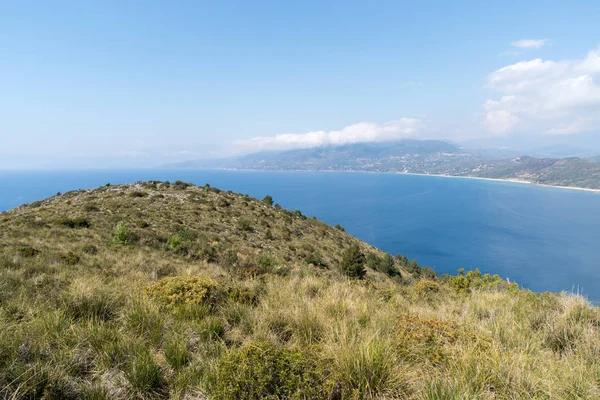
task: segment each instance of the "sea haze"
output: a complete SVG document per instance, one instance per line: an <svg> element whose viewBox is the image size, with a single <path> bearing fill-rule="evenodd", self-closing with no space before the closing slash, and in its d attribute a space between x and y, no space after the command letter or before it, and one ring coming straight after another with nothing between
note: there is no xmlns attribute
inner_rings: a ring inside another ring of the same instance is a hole
<svg viewBox="0 0 600 400"><path fill-rule="evenodd" d="M285 208L301 210L305 215L314 216L331 224L342 224L349 233L392 254L403 254L433 268L440 273L456 273L458 268L473 269L477 267L483 272L497 273L535 291L581 291L594 301L600 300L600 269L598 264L600 231L600 193L550 188L514 183L455 178L374 173L277 172L195 170L146 170L0 172L0 212L22 204L71 190L91 188L109 183L126 183L143 180L182 180L202 185L208 183L222 189L245 193L262 199L268 193Z"/></svg>

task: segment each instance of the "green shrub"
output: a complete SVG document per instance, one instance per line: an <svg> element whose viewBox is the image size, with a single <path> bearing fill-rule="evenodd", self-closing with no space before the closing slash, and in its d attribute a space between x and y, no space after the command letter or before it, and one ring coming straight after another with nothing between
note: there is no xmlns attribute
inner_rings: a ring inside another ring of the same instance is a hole
<svg viewBox="0 0 600 400"><path fill-rule="evenodd" d="M91 224L89 220L84 217L80 217L72 218L63 217L56 220L57 225L62 225L73 229L86 228L92 227L91 226Z"/></svg>
<svg viewBox="0 0 600 400"><path fill-rule="evenodd" d="M181 246L182 242L182 240L178 235L176 236L170 237L168 240L168 246L170 250L174 250L174 251L178 250Z"/></svg>
<svg viewBox="0 0 600 400"><path fill-rule="evenodd" d="M318 251L313 252L307 256L305 260L307 264L311 264L315 266L323 267L327 267L327 265L325 261L321 255Z"/></svg>
<svg viewBox="0 0 600 400"><path fill-rule="evenodd" d="M198 276L178 276L176 277L167 277L160 280L146 289L147 295L166 306L187 305L205 305L212 308L225 297L226 293L224 288L219 284L211 279Z"/></svg>
<svg viewBox="0 0 600 400"><path fill-rule="evenodd" d="M366 263L368 267L372 269L386 274L390 276L397 276L401 274L396 266L394 258L390 255L386 253L383 257L379 257L376 253L370 252L366 256Z"/></svg>
<svg viewBox="0 0 600 400"><path fill-rule="evenodd" d="M272 196L268 195L266 195L262 201L269 206L273 206L274 202Z"/></svg>
<svg viewBox="0 0 600 400"><path fill-rule="evenodd" d="M345 232L345 228L339 224L337 224L336 223L335 228L343 232Z"/></svg>
<svg viewBox="0 0 600 400"><path fill-rule="evenodd" d="M274 272L277 266L277 260L273 255L266 253L262 252L260 256L258 262L258 264L262 271L266 273L273 272Z"/></svg>
<svg viewBox="0 0 600 400"><path fill-rule="evenodd" d="M81 250L85 253L92 255L94 255L98 253L98 249L96 246L89 244L87 244L82 246Z"/></svg>
<svg viewBox="0 0 600 400"><path fill-rule="evenodd" d="M479 289L486 290L484 289L504 290L517 289L518 285L514 283L505 282L499 275L493 275L486 274L482 276L482 275L478 268L473 271L469 271L465 274L464 269L459 269L457 276L447 276L445 280L446 284L452 288L458 293L462 293L464 294L469 293L474 289Z"/></svg>
<svg viewBox="0 0 600 400"><path fill-rule="evenodd" d="M36 249L28 245L25 245L21 246L17 246L16 249L16 253L20 255L21 257L28 258L33 257L39 254L39 250Z"/></svg>
<svg viewBox="0 0 600 400"><path fill-rule="evenodd" d="M297 350L281 348L265 343L252 343L237 349L231 350L222 357L217 364L215 374L210 385L212 398L216 400L245 399L250 400L257 399L318 399L327 398L323 376L318 364L314 358Z"/></svg>
<svg viewBox="0 0 600 400"><path fill-rule="evenodd" d="M221 254L219 258L220 264L222 267L227 268L234 268L238 266L239 258L237 254L237 251L233 250L227 250L227 251Z"/></svg>
<svg viewBox="0 0 600 400"><path fill-rule="evenodd" d="M413 288L418 297L429 298L434 294L439 292L440 286L438 282L428 279L421 279L415 283Z"/></svg>
<svg viewBox="0 0 600 400"><path fill-rule="evenodd" d="M133 236L127 225L124 221L117 222L117 224L112 233L112 239L113 243L123 245L131 244L133 240Z"/></svg>
<svg viewBox="0 0 600 400"><path fill-rule="evenodd" d="M363 279L366 273L366 270L364 266L366 260L365 256L358 245L352 245L342 253L342 259L341 264L342 272L347 276L353 278Z"/></svg>
<svg viewBox="0 0 600 400"><path fill-rule="evenodd" d="M191 184L184 182L180 180L176 180L174 183L174 188L177 190L184 190L191 186Z"/></svg>
<svg viewBox="0 0 600 400"><path fill-rule="evenodd" d="M271 229L267 229L266 233L265 234L265 238L268 240L274 240L275 238L273 234L272 233Z"/></svg>
<svg viewBox="0 0 600 400"><path fill-rule="evenodd" d="M80 257L76 254L72 252L68 252L68 253L61 255L61 260L64 264L69 265L75 265L79 263L80 261Z"/></svg>
<svg viewBox="0 0 600 400"><path fill-rule="evenodd" d="M95 204L93 203L89 203L84 206L84 210L87 212L95 212L100 211L99 207Z"/></svg>
<svg viewBox="0 0 600 400"><path fill-rule="evenodd" d="M436 279L438 276L436 272L431 268L427 266L423 266L421 267L420 268L420 276L427 279Z"/></svg>
<svg viewBox="0 0 600 400"><path fill-rule="evenodd" d="M410 274L411 273L415 278L419 278L421 273L421 268L416 261L417 260L411 260L406 266L406 268Z"/></svg>
<svg viewBox="0 0 600 400"><path fill-rule="evenodd" d="M246 232L253 232L254 230L250 221L246 219L240 219L238 222L238 226L241 231Z"/></svg>
<svg viewBox="0 0 600 400"><path fill-rule="evenodd" d="M400 271L399 270L396 265L394 258L389 254L385 254L382 259L379 265L379 271L385 273L390 276L392 277L397 276L397 277L401 277Z"/></svg>
<svg viewBox="0 0 600 400"><path fill-rule="evenodd" d="M133 198L142 198L147 196L147 193L142 191L133 191L129 193L129 196Z"/></svg>

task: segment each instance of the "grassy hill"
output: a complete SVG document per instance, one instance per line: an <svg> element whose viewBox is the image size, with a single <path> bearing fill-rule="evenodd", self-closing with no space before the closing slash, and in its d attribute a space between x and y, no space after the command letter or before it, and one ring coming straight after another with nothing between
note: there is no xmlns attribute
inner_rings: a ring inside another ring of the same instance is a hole
<svg viewBox="0 0 600 400"><path fill-rule="evenodd" d="M321 221L273 205L270 198L260 200L206 186L199 187L182 183L147 182L66 193L0 214L0 398L50 398L303 399L435 399L600 398L600 312L579 296L560 294L533 294L495 276L482 275L475 271L442 277L402 256L393 257Z"/></svg>

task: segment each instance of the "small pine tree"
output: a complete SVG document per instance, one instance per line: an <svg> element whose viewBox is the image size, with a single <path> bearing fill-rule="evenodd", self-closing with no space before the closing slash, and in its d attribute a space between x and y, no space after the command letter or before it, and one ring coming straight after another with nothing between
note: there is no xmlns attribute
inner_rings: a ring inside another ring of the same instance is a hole
<svg viewBox="0 0 600 400"><path fill-rule="evenodd" d="M366 259L365 255L361 250L359 246L355 244L350 247L343 252L341 266L343 271L345 275L352 278L363 279L366 273L366 270L364 266Z"/></svg>
<svg viewBox="0 0 600 400"><path fill-rule="evenodd" d="M400 272L396 266L394 258L389 254L386 254L383 258L380 263L380 271L385 273L392 277L395 276L400 276Z"/></svg>
<svg viewBox="0 0 600 400"><path fill-rule="evenodd" d="M262 201L269 206L273 206L274 202L272 196L268 195L266 195Z"/></svg>

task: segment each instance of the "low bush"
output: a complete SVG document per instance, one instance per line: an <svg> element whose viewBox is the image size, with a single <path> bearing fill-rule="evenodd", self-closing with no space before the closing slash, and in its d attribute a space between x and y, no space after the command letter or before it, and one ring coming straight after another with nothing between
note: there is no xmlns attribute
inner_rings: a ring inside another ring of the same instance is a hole
<svg viewBox="0 0 600 400"><path fill-rule="evenodd" d="M129 244L133 242L134 237L128 226L124 221L117 222L117 224L112 233L112 241L116 244L125 245Z"/></svg>
<svg viewBox="0 0 600 400"><path fill-rule="evenodd" d="M421 279L415 283L413 289L417 296L424 298L429 298L440 291L440 287L439 283L433 280L427 279Z"/></svg>
<svg viewBox="0 0 600 400"><path fill-rule="evenodd" d="M177 190L184 190L188 188L188 187L192 185L188 183L180 180L176 180L174 183L174 188Z"/></svg>
<svg viewBox="0 0 600 400"><path fill-rule="evenodd" d="M264 343L251 343L237 349L230 350L218 361L210 389L213 400L245 399L250 400L257 399L318 399L327 398L325 382L321 369L315 358L297 350L276 347L272 344Z"/></svg>
<svg viewBox="0 0 600 400"><path fill-rule="evenodd" d="M147 196L148 195L146 192L140 191L133 191L129 193L129 196L133 198L142 198Z"/></svg>
<svg viewBox="0 0 600 400"><path fill-rule="evenodd" d="M482 275L478 268L473 271L469 271L465 274L464 270L460 269L457 276L447 276L445 280L446 284L452 288L458 293L462 293L464 294L469 293L474 289L483 289L506 290L513 288L514 289L519 287L514 283L510 283L504 280L498 275L492 275L486 274L482 276Z"/></svg>
<svg viewBox="0 0 600 400"><path fill-rule="evenodd" d="M189 305L202 305L211 308L218 304L220 301L226 297L226 290L214 280L208 278L197 276L177 276L175 277L167 277L160 280L146 289L146 294L160 303L166 306Z"/></svg>
<svg viewBox="0 0 600 400"><path fill-rule="evenodd" d="M33 257L39 254L39 250L36 249L28 245L23 245L21 246L17 246L16 249L16 253L22 257L27 258Z"/></svg>
<svg viewBox="0 0 600 400"><path fill-rule="evenodd" d="M272 196L268 195L266 195L262 201L269 206L273 206L274 202Z"/></svg>
<svg viewBox="0 0 600 400"><path fill-rule="evenodd" d="M435 318L431 319L427 319L408 314L401 314L398 320L398 329L399 351L402 356L412 361L427 361L435 365L447 361L448 351L444 346L454 344L458 342L467 343L471 345L478 344L484 348L490 344L488 340L464 328L453 322L444 321Z"/></svg>
<svg viewBox="0 0 600 400"><path fill-rule="evenodd" d="M65 254L61 255L61 260L64 264L69 265L75 265L79 263L80 261L80 256L72 252L68 252Z"/></svg>
<svg viewBox="0 0 600 400"><path fill-rule="evenodd" d="M65 226L72 229L88 228L92 226L90 222L87 218L83 217L78 217L72 218L64 217L56 220L56 223L59 225Z"/></svg>
<svg viewBox="0 0 600 400"><path fill-rule="evenodd" d="M327 264L319 252L315 251L313 252L307 256L305 260L307 264L311 264L315 266L322 267L327 267Z"/></svg>
<svg viewBox="0 0 600 400"><path fill-rule="evenodd" d="M241 231L246 232L252 232L255 230L254 229L250 221L246 219L240 219L238 222L238 226Z"/></svg>

